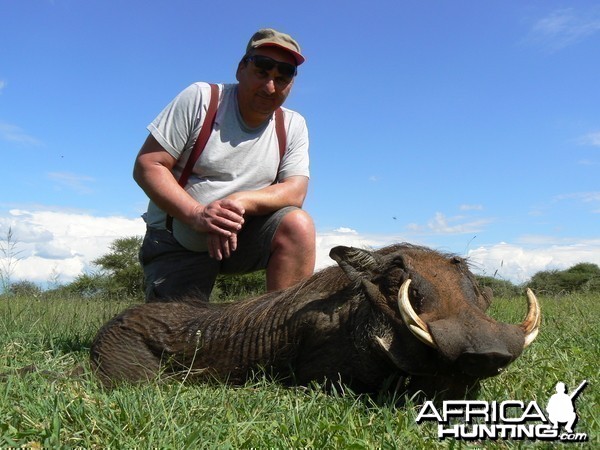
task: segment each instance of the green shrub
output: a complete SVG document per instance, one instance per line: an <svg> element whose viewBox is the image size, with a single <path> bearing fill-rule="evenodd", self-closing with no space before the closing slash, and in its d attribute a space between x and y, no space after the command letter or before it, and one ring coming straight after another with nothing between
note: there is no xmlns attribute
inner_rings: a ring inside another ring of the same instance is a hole
<svg viewBox="0 0 600 450"><path fill-rule="evenodd" d="M39 297L42 293L42 289L37 285L30 281L23 280L12 283L9 288L9 294L14 296L29 297Z"/></svg>
<svg viewBox="0 0 600 450"><path fill-rule="evenodd" d="M538 272L531 279L529 285L534 291L551 295L562 295L580 292L590 292L595 293L600 292L600 266L590 263L579 263L566 270L554 270Z"/></svg>
<svg viewBox="0 0 600 450"><path fill-rule="evenodd" d="M487 287L491 288L494 295L494 297L508 297L520 295L522 288L513 284L509 281L491 277L487 276L476 276L480 286L483 287Z"/></svg>
<svg viewBox="0 0 600 450"><path fill-rule="evenodd" d="M112 242L110 246L110 252L103 256L94 260L93 263L102 268L103 273L107 276L109 282L106 284L107 294L111 296L118 295L130 298L139 297L143 297L144 291L144 275L138 259L139 250L142 243L142 238L138 236L118 239Z"/></svg>

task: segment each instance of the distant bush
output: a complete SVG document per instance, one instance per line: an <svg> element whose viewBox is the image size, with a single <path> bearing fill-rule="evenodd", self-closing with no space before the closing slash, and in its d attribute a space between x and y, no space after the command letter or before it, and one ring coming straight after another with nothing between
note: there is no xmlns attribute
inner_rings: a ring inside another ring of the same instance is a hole
<svg viewBox="0 0 600 450"><path fill-rule="evenodd" d="M580 292L591 293L596 293L600 292L600 266L590 263L579 263L566 270L554 270L538 272L531 279L529 285L534 291L550 295L561 295Z"/></svg>
<svg viewBox="0 0 600 450"><path fill-rule="evenodd" d="M22 281L13 282L8 289L9 295L24 297L39 297L43 292L41 288L37 285L31 281L21 280Z"/></svg>
<svg viewBox="0 0 600 450"><path fill-rule="evenodd" d="M477 279L481 287L487 287L491 288L493 293L495 297L511 297L519 295L522 293L522 288L518 286L507 280L498 279L488 276L476 276Z"/></svg>
<svg viewBox="0 0 600 450"><path fill-rule="evenodd" d="M138 255L142 242L142 238L138 236L117 239L110 244L110 252L94 260L93 263L102 268L102 275L106 276L109 282L104 285L108 295L113 296L121 296L129 298L138 297L143 297L144 293L144 278L143 271L138 260Z"/></svg>
<svg viewBox="0 0 600 450"><path fill-rule="evenodd" d="M101 274L95 273L93 274L81 274L75 278L75 280L68 284L49 291L47 292L47 296L54 297L60 296L77 297L84 299L102 299L111 298L109 293L111 290L109 276Z"/></svg>

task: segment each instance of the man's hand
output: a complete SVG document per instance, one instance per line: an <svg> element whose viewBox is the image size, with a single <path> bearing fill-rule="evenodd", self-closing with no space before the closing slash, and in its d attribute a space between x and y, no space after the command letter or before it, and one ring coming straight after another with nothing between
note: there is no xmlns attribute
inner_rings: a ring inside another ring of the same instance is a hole
<svg viewBox="0 0 600 450"><path fill-rule="evenodd" d="M245 210L240 203L232 200L224 199L217 200L205 206L199 205L195 208L193 216L192 227L199 231L215 235L219 237L229 238L233 234L238 233L243 226Z"/></svg>
<svg viewBox="0 0 600 450"><path fill-rule="evenodd" d="M243 216L245 212L244 208L239 201L228 199L223 199L212 202L204 207L200 207L197 216L197 220L194 225L200 231L208 233L207 238L208 252L211 257L220 261L224 258L229 258L237 247L237 234L241 229L244 223Z"/></svg>
<svg viewBox="0 0 600 450"><path fill-rule="evenodd" d="M219 261L225 258L229 258L231 256L232 252L236 250L237 246L237 234L233 232L229 238L228 238L214 234L208 234L207 238L208 250L209 256Z"/></svg>

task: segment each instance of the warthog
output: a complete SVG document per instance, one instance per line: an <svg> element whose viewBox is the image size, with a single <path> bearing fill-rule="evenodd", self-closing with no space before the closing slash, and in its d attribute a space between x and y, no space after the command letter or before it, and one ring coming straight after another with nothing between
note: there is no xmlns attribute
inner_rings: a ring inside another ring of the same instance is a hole
<svg viewBox="0 0 600 450"><path fill-rule="evenodd" d="M187 301L144 304L130 308L109 321L98 333L91 348L91 363L103 384L110 387L118 381L137 382L168 376L190 379L215 379L237 384L246 381L256 369L266 370L283 383L305 385L313 381L341 382L356 392L378 391L396 376L402 377L408 390L420 389L429 395L443 391L462 396L481 379L496 375L517 357L536 338L540 321L540 308L533 293L528 291L529 312L521 325L512 325L498 322L484 314L491 301L491 292L482 291L464 259L408 244L389 246L376 252L339 246L332 249L329 255L339 264L320 271L304 282L285 290L226 304Z"/></svg>

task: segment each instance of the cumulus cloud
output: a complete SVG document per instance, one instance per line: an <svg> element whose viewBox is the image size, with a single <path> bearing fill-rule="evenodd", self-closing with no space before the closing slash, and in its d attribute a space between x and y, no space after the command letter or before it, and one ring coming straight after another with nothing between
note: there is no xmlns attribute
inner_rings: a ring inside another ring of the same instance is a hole
<svg viewBox="0 0 600 450"><path fill-rule="evenodd" d="M38 258L46 260L60 260L69 259L73 257L80 256L71 249L67 247L58 245L59 244L52 241L50 242L46 242L35 244L33 252Z"/></svg>
<svg viewBox="0 0 600 450"><path fill-rule="evenodd" d="M588 262L600 265L600 239L593 239L589 240L577 239L556 243L555 239L547 237L529 237L531 244L525 243L501 243L484 246L469 251L468 256L474 266L474 271L489 276L495 276L501 279L506 279L516 283L523 283L530 279L536 272L551 270L563 270L581 262Z"/></svg>
<svg viewBox="0 0 600 450"><path fill-rule="evenodd" d="M61 283L71 282L77 276L93 269L91 262L109 251L109 246L115 239L132 236L142 236L145 230L145 224L141 218L129 218L113 216L95 217L80 211L59 211L14 209L4 214L0 213L0 241L5 240L9 227L11 228L19 260L12 275L13 280L27 280L43 284L55 280ZM483 245L469 251L467 255L471 262L475 273L497 277L519 283L527 281L532 275L541 270L564 269L580 262L590 262L600 265L600 240L566 239L559 240L550 236L522 236L518 242ZM377 249L390 244L406 241L423 245L427 244L403 235L391 234L370 234L344 226L331 230L317 230L317 270L336 263L329 258L329 250L338 245L343 245L369 249ZM457 252L457 249L443 247L444 251Z"/></svg>
<svg viewBox="0 0 600 450"><path fill-rule="evenodd" d="M527 39L527 42L544 47L550 51L557 51L586 39L600 31L600 14L598 8L585 11L577 11L573 8L566 8L553 11L546 16L538 20L533 26Z"/></svg>
<svg viewBox="0 0 600 450"><path fill-rule="evenodd" d="M80 212L37 210L37 211L13 209L0 218L0 240L5 240L9 227L12 231L15 248L18 252L18 262L12 277L16 280L22 279L44 284L51 278L57 277L60 282L67 283L71 281L78 275L92 268L92 261L108 252L110 244L116 239L130 236L143 235L146 226L141 218L134 219L114 216L96 217Z"/></svg>
<svg viewBox="0 0 600 450"><path fill-rule="evenodd" d="M342 234L353 234L355 235L359 233L355 230L347 227L340 227L336 229L335 228L334 232Z"/></svg>

